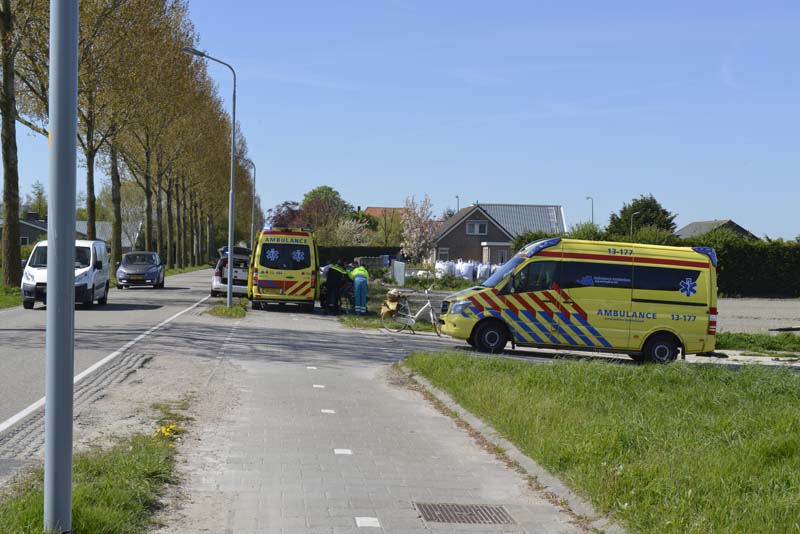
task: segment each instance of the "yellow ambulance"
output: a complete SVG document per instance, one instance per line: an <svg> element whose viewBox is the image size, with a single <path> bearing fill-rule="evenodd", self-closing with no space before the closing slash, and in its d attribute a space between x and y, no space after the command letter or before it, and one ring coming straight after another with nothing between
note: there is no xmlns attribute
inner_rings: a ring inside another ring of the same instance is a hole
<svg viewBox="0 0 800 534"><path fill-rule="evenodd" d="M481 285L451 295L442 304L442 333L464 340L483 352L500 353L509 341L513 345L624 353L636 360L666 363L675 360L679 354L712 352L715 346L717 311L716 252L709 247L680 247L551 238L529 243Z"/></svg>
<svg viewBox="0 0 800 534"><path fill-rule="evenodd" d="M305 312L313 312L319 289L318 276L319 269L317 245L310 230L301 228L279 228L267 226L257 235L256 244L251 254L248 276L248 297L251 301L253 309L264 309L267 304L284 304L289 303L299 305Z"/></svg>

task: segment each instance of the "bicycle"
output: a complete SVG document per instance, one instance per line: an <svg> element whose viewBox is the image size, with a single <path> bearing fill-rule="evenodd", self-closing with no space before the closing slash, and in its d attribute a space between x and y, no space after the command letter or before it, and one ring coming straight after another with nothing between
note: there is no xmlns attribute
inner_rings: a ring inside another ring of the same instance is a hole
<svg viewBox="0 0 800 534"><path fill-rule="evenodd" d="M397 289L392 289L387 292L387 297L382 306L381 313L381 320L384 327L387 330L394 333L400 332L408 328L412 333L416 333L413 328L416 323L420 319L427 313L430 321L437 336L441 337L441 328L438 317L432 305L429 294L431 288L425 289L426 304L415 313L412 313L411 303L409 302L408 297L417 291L404 291Z"/></svg>

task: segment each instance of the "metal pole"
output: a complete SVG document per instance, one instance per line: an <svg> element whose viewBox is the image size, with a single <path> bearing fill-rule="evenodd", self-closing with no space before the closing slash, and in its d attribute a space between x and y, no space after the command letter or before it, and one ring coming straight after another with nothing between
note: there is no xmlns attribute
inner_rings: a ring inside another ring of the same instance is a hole
<svg viewBox="0 0 800 534"><path fill-rule="evenodd" d="M594 218L593 201L593 197L589 196L586 196L586 199L589 199L591 202L591 220L593 226L594 224Z"/></svg>
<svg viewBox="0 0 800 534"><path fill-rule="evenodd" d="M455 197L457 201L457 208L456 212L460 211L460 200L458 195L455 196Z"/></svg>
<svg viewBox="0 0 800 534"><path fill-rule="evenodd" d="M630 228L630 237L632 241L633 239L633 227L634 217L641 213L638 211L631 213Z"/></svg>
<svg viewBox="0 0 800 534"><path fill-rule="evenodd" d="M255 209L256 187L256 166L252 160L247 160L247 163L252 166L253 170L253 182L252 197L251 220L250 245L251 250L255 249L254 248L254 215Z"/></svg>
<svg viewBox="0 0 800 534"><path fill-rule="evenodd" d="M186 46L182 49L185 53L205 58L223 65L231 70L233 77L233 85L231 147L230 181L229 198L228 263L227 306L232 308L233 302L232 297L233 275L233 252L234 230L234 185L235 163L236 109L236 75L235 71L231 65L191 47Z"/></svg>
<svg viewBox="0 0 800 534"><path fill-rule="evenodd" d="M51 146L49 158L49 189L51 201L49 208L47 251L46 370L44 506L44 527L46 531L71 532L73 388L74 362L74 299L76 159L78 55L78 0L50 0L50 20L49 127Z"/></svg>
<svg viewBox="0 0 800 534"><path fill-rule="evenodd" d="M229 212L228 249L228 274L227 297L227 308L233 307L233 296L232 292L233 278L233 262L234 240L234 184L235 162L235 146L236 124L236 75L234 69L227 64L233 74L233 96L232 107L231 156L230 179L229 204Z"/></svg>

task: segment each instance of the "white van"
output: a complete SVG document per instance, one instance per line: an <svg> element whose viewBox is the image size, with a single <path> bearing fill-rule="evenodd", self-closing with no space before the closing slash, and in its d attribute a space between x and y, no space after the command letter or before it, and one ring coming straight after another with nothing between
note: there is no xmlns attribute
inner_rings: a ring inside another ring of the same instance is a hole
<svg viewBox="0 0 800 534"><path fill-rule="evenodd" d="M76 240L74 265L75 271L75 301L86 307L91 307L96 299L99 306L107 303L109 287L109 261L107 248L105 242L97 240ZM32 309L36 301L46 303L47 269L47 241L42 241L37 243L31 253L23 272L22 289L23 305L25 309Z"/></svg>

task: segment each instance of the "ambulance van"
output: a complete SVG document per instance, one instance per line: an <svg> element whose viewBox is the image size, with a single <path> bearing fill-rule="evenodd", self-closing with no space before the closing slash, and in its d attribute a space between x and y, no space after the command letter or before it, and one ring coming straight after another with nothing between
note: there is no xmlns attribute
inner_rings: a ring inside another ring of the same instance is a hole
<svg viewBox="0 0 800 534"><path fill-rule="evenodd" d="M252 309L264 309L267 304L284 304L289 303L299 305L305 312L313 312L319 289L317 277L319 270L317 246L312 233L309 229L275 228L267 226L258 234L256 245L252 251L248 273L248 297L252 302Z"/></svg>
<svg viewBox="0 0 800 534"><path fill-rule="evenodd" d="M451 295L442 304L442 333L464 340L483 352L500 353L510 340L511 345L623 353L638 361L665 363L675 360L679 353L706 353L714 350L717 316L716 252L710 247L678 247L552 238L529 243L481 285Z"/></svg>

